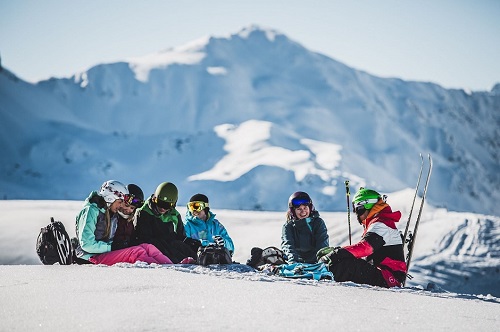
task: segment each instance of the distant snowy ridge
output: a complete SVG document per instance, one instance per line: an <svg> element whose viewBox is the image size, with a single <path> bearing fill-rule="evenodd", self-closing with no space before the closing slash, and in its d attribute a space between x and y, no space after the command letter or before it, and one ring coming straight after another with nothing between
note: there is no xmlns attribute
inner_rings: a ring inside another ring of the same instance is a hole
<svg viewBox="0 0 500 332"><path fill-rule="evenodd" d="M350 68L330 58L310 51L275 30L251 26L227 37L205 37L187 45L117 63L98 65L69 79L52 79L32 85L17 79L5 69L0 74L0 111L2 116L0 146L3 152L0 176L0 198L24 198L79 199L107 179L114 178L139 184L150 194L159 182L172 181L180 187L180 204L184 204L193 193L202 191L225 208L242 209L283 210L288 195L297 190L308 190L320 210L345 210L344 179L350 179L353 191L360 186L369 186L386 193L414 187L420 166L419 153L432 153L435 164L427 199L435 205L454 210L500 215L496 202L500 200L500 175L497 168L500 163L500 95L494 91L467 93L461 90L447 90L434 84L379 78Z"/></svg>

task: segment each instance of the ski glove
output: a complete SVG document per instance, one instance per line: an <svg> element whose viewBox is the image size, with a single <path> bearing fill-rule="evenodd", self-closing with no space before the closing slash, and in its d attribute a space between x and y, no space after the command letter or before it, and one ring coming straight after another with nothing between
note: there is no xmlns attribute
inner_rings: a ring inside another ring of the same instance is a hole
<svg viewBox="0 0 500 332"><path fill-rule="evenodd" d="M214 235L214 241L217 246L224 247L225 245L225 241L220 235L216 235L215 237Z"/></svg>
<svg viewBox="0 0 500 332"><path fill-rule="evenodd" d="M347 250L340 247L336 247L334 248L330 247L326 247L318 251L317 256L318 262L321 262L330 267L331 266L336 264L342 260L342 259L349 258L354 258L354 256L348 251Z"/></svg>
<svg viewBox="0 0 500 332"><path fill-rule="evenodd" d="M188 237L187 237L182 241L191 247L195 252L196 252L201 245L201 241L199 240Z"/></svg>

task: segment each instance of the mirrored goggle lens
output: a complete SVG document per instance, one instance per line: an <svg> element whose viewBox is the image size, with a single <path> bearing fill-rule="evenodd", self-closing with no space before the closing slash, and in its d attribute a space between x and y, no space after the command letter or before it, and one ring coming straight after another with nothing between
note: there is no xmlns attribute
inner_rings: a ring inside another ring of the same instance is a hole
<svg viewBox="0 0 500 332"><path fill-rule="evenodd" d="M208 203L203 202L199 201L195 201L193 202L189 202L187 205L188 209L192 212L199 212L209 206Z"/></svg>
<svg viewBox="0 0 500 332"><path fill-rule="evenodd" d="M353 202L353 211L358 215L363 215L366 210L363 205L355 206Z"/></svg>
<svg viewBox="0 0 500 332"><path fill-rule="evenodd" d="M168 210L173 208L177 205L175 203L167 202L160 200L159 201L156 197L155 202L157 205L159 207L163 209Z"/></svg>
<svg viewBox="0 0 500 332"><path fill-rule="evenodd" d="M292 205L295 209L296 208L300 207L300 205L308 205L312 202L308 199L306 198L295 198L293 199L292 200Z"/></svg>
<svg viewBox="0 0 500 332"><path fill-rule="evenodd" d="M363 208L359 208L354 212L359 216L363 215L366 211L367 210Z"/></svg>
<svg viewBox="0 0 500 332"><path fill-rule="evenodd" d="M141 199L137 198L134 197L131 202L130 204L138 208L139 208L140 206L141 208L144 203L145 202Z"/></svg>

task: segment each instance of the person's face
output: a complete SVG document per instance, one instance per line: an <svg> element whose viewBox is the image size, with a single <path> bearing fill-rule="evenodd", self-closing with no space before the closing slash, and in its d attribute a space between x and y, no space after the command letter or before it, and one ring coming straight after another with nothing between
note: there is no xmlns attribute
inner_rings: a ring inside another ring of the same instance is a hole
<svg viewBox="0 0 500 332"><path fill-rule="evenodd" d="M367 218L369 211L369 210L362 209L358 209L356 212L357 219L360 224Z"/></svg>
<svg viewBox="0 0 500 332"><path fill-rule="evenodd" d="M133 205L122 204L121 208L120 209L121 212L126 215L131 215L135 213L136 207Z"/></svg>
<svg viewBox="0 0 500 332"><path fill-rule="evenodd" d="M157 209L160 214L164 214L168 212L170 209L165 209L161 207L157 206Z"/></svg>
<svg viewBox="0 0 500 332"><path fill-rule="evenodd" d="M175 203L170 203L159 200L156 196L154 197L153 198L153 202L156 203L156 206L158 213L163 214L164 214L175 208Z"/></svg>
<svg viewBox="0 0 500 332"><path fill-rule="evenodd" d="M300 206L295 208L295 213L298 219L303 219L308 217L310 213L310 209L308 205L300 205Z"/></svg>
<svg viewBox="0 0 500 332"><path fill-rule="evenodd" d="M200 211L192 211L192 214L200 219L204 221L206 221L207 217L207 216L204 209Z"/></svg>
<svg viewBox="0 0 500 332"><path fill-rule="evenodd" d="M112 213L116 213L124 204L122 199L118 199L114 201L109 208Z"/></svg>

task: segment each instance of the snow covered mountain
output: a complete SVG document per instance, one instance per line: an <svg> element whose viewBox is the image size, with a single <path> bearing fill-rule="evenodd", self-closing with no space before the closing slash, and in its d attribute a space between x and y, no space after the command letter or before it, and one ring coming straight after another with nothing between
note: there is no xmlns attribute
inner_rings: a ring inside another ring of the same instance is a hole
<svg viewBox="0 0 500 332"><path fill-rule="evenodd" d="M22 81L4 68L0 73L0 146L1 152L0 197L11 199L82 199L105 180L112 178L139 184L148 195L162 181L173 181L180 189L180 204L184 204L196 191L206 193L215 206L222 208L278 211L285 209L288 196L296 190L304 190L310 193L320 211L345 210L344 180L349 179L353 190L365 185L386 193L415 187L420 165L419 153L432 154L435 164L427 198L433 205L454 210L500 215L497 203L500 199L500 84L489 92L466 92L462 90L448 90L432 83L408 82L393 78L380 78L348 67L326 56L312 52L275 30L252 26L230 36L204 38L186 45L117 63L101 64L68 78L46 80L35 85Z"/></svg>

